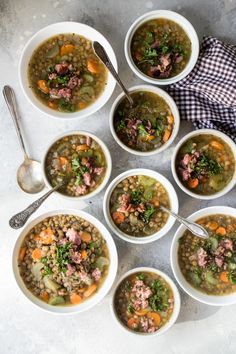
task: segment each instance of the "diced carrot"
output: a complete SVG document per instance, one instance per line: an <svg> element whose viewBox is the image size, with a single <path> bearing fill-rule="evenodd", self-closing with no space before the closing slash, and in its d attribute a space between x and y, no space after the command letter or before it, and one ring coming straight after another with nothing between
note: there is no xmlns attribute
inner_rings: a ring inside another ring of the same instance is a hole
<svg viewBox="0 0 236 354"><path fill-rule="evenodd" d="M197 178L193 178L192 180L192 178L188 180L188 186L193 189L197 187L199 183L199 180Z"/></svg>
<svg viewBox="0 0 236 354"><path fill-rule="evenodd" d="M120 223L124 222L125 218L125 215L121 212L115 211L117 212L113 212L112 217L113 219L116 224L122 224Z"/></svg>
<svg viewBox="0 0 236 354"><path fill-rule="evenodd" d="M224 271L220 273L220 280L225 283L228 283L229 281L228 276L229 272L225 271Z"/></svg>
<svg viewBox="0 0 236 354"><path fill-rule="evenodd" d="M210 143L210 145L214 148L219 150L223 150L224 148L224 146L220 143L218 141L212 140Z"/></svg>
<svg viewBox="0 0 236 354"><path fill-rule="evenodd" d="M153 319L154 322L156 326L159 326L161 322L161 317L158 313L154 312L149 312L148 314L147 312L147 317Z"/></svg>
<svg viewBox="0 0 236 354"><path fill-rule="evenodd" d="M62 156L60 156L59 159L60 163L62 166L68 164L68 159Z"/></svg>
<svg viewBox="0 0 236 354"><path fill-rule="evenodd" d="M132 329L132 330L137 328L138 327L138 323L139 323L137 319L132 317L127 321L127 324L128 328Z"/></svg>
<svg viewBox="0 0 236 354"><path fill-rule="evenodd" d="M83 293L87 288L88 287L82 287L84 288L80 288L77 290L79 293Z"/></svg>
<svg viewBox="0 0 236 354"><path fill-rule="evenodd" d="M97 287L97 286L96 284L92 284L92 285L88 287L86 291L84 293L84 297L86 297L86 298L90 296L96 291Z"/></svg>
<svg viewBox="0 0 236 354"><path fill-rule="evenodd" d="M42 243L45 244L51 244L53 241L54 237L54 233L52 229L48 228L42 231L41 232L39 236L40 236L41 240Z"/></svg>
<svg viewBox="0 0 236 354"><path fill-rule="evenodd" d="M77 151L84 151L89 150L89 146L86 144L80 144L82 145L78 145L76 148Z"/></svg>
<svg viewBox="0 0 236 354"><path fill-rule="evenodd" d="M23 261L26 253L26 247L21 247L19 254L19 260L22 261Z"/></svg>
<svg viewBox="0 0 236 354"><path fill-rule="evenodd" d="M82 157L81 161L82 165L84 165L88 162L88 158L86 157Z"/></svg>
<svg viewBox="0 0 236 354"><path fill-rule="evenodd" d="M66 45L62 45L60 49L60 54L61 56L69 54L69 53L73 52L73 51L75 48L76 47L72 44L64 44Z"/></svg>
<svg viewBox="0 0 236 354"><path fill-rule="evenodd" d="M83 241L87 243L89 243L90 242L92 238L91 239L91 234L87 232L83 231L83 233L82 231L80 235L82 240Z"/></svg>
<svg viewBox="0 0 236 354"><path fill-rule="evenodd" d="M216 233L222 236L226 235L226 229L223 227L221 226L216 229Z"/></svg>
<svg viewBox="0 0 236 354"><path fill-rule="evenodd" d="M47 94L49 93L49 89L46 83L46 80L38 80L37 84L39 89L44 93Z"/></svg>
<svg viewBox="0 0 236 354"><path fill-rule="evenodd" d="M94 74L99 73L100 69L99 71L99 66L97 61L93 59L89 58L87 61L87 68L90 72Z"/></svg>
<svg viewBox="0 0 236 354"><path fill-rule="evenodd" d="M174 123L174 119L173 115L169 115L167 118L168 123L172 125Z"/></svg>
<svg viewBox="0 0 236 354"><path fill-rule="evenodd" d="M39 296L43 301L48 302L49 298L49 295L47 291L42 291Z"/></svg>
<svg viewBox="0 0 236 354"><path fill-rule="evenodd" d="M81 109L83 109L87 107L87 103L86 103L82 101L81 100L78 104L78 108Z"/></svg>
<svg viewBox="0 0 236 354"><path fill-rule="evenodd" d="M82 298L79 294L73 293L71 294L70 295L70 302L73 304L79 304L82 300Z"/></svg>
<svg viewBox="0 0 236 354"><path fill-rule="evenodd" d="M166 142L169 140L171 133L171 131L167 129L166 129L163 136L163 141Z"/></svg>
<svg viewBox="0 0 236 354"><path fill-rule="evenodd" d="M151 201L152 203L155 207L159 207L160 206L160 202L158 198L157 197L153 197Z"/></svg>
<svg viewBox="0 0 236 354"><path fill-rule="evenodd" d="M81 254L81 258L84 259L88 258L87 257L87 251L86 250L82 250Z"/></svg>
<svg viewBox="0 0 236 354"><path fill-rule="evenodd" d="M213 231L217 229L219 225L218 224L217 222L213 221L209 221L206 226L211 230Z"/></svg>
<svg viewBox="0 0 236 354"><path fill-rule="evenodd" d="M41 249L37 249L37 248L32 251L32 256L33 260L37 260L37 261L41 259L42 255L42 253Z"/></svg>
<svg viewBox="0 0 236 354"><path fill-rule="evenodd" d="M37 241L41 241L41 238L37 233L34 237L35 240Z"/></svg>
<svg viewBox="0 0 236 354"><path fill-rule="evenodd" d="M135 311L135 314L138 316L143 316L147 314L150 310L148 309L142 309L138 311Z"/></svg>
<svg viewBox="0 0 236 354"><path fill-rule="evenodd" d="M153 135L147 135L146 138L147 141L151 141L155 139L155 136Z"/></svg>
<svg viewBox="0 0 236 354"><path fill-rule="evenodd" d="M48 101L48 107L49 107L53 109L57 109L58 107L57 103L56 102Z"/></svg>

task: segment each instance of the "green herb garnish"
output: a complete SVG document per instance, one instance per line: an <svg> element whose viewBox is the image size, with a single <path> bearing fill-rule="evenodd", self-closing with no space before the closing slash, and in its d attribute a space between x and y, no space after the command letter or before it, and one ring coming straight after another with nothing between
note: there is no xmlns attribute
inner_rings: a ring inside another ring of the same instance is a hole
<svg viewBox="0 0 236 354"><path fill-rule="evenodd" d="M131 194L131 203L136 205L140 204L141 200L141 198L142 192L139 190L135 190L137 191L132 191Z"/></svg>
<svg viewBox="0 0 236 354"><path fill-rule="evenodd" d="M135 277L139 280L144 280L145 278L145 274L144 273L140 273Z"/></svg>
<svg viewBox="0 0 236 354"><path fill-rule="evenodd" d="M143 124L139 124L141 125L138 125L138 128L139 134L144 136L148 135L148 133L145 128Z"/></svg>
<svg viewBox="0 0 236 354"><path fill-rule="evenodd" d="M202 154L203 155L200 155L199 159L195 166L193 166L194 170L194 172L198 175L199 175L203 172L207 174L209 176L217 175L217 174L221 173L223 168L222 167L218 162L212 159L206 155Z"/></svg>
<svg viewBox="0 0 236 354"><path fill-rule="evenodd" d="M73 245L69 242L63 245L57 245L56 248L56 263L58 264L60 271L64 271L65 270L67 265L69 264L71 260L70 255L70 250L72 246Z"/></svg>
<svg viewBox="0 0 236 354"><path fill-rule="evenodd" d="M150 285L151 289L155 291L156 292L157 292L163 289L163 286L160 280L155 279L155 280L152 281Z"/></svg>
<svg viewBox="0 0 236 354"><path fill-rule="evenodd" d="M50 267L46 266L46 268L45 266L42 273L43 277L46 276L51 275L53 273Z"/></svg>
<svg viewBox="0 0 236 354"><path fill-rule="evenodd" d="M149 205L143 214L141 214L141 216L145 223L149 223L150 220L152 216L155 212L156 209L154 207L150 206Z"/></svg>
<svg viewBox="0 0 236 354"><path fill-rule="evenodd" d="M231 270L228 275L229 282L230 281L232 284L236 284L236 270Z"/></svg>
<svg viewBox="0 0 236 354"><path fill-rule="evenodd" d="M116 128L118 132L125 129L126 127L125 121L123 119L118 122L120 123L118 123Z"/></svg>
<svg viewBox="0 0 236 354"><path fill-rule="evenodd" d="M48 257L41 257L40 261L42 264L46 264L48 259L46 258Z"/></svg>
<svg viewBox="0 0 236 354"><path fill-rule="evenodd" d="M128 304L127 308L127 312L132 314L133 312L134 314L134 309L132 305L130 304Z"/></svg>

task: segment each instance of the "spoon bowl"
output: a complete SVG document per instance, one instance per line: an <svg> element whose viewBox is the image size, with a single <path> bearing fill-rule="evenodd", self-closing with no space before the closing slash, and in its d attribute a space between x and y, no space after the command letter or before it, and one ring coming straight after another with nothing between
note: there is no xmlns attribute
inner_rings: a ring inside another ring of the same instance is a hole
<svg viewBox="0 0 236 354"><path fill-rule="evenodd" d="M20 187L24 192L32 194L40 192L44 187L45 185L42 175L41 170L41 165L38 161L26 158L22 164L19 167L17 171L17 180L18 184Z"/></svg>

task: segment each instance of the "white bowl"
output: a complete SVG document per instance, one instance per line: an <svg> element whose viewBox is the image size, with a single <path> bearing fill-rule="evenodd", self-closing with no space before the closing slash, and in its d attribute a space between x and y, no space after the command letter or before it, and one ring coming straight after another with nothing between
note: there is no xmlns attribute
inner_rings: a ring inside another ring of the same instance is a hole
<svg viewBox="0 0 236 354"><path fill-rule="evenodd" d="M198 290L191 285L184 277L180 269L178 261L178 249L179 245L178 240L183 235L186 230L185 226L181 225L177 230L174 236L171 247L170 254L171 266L175 277L179 284L188 295L197 300L205 304L216 306L221 306L228 305L236 303L236 292L228 295L219 296L213 295L209 295ZM204 208L190 215L188 218L191 221L195 221L203 217L214 214L222 214L229 215L236 218L236 209L230 207L224 206L211 206L213 207Z"/></svg>
<svg viewBox="0 0 236 354"><path fill-rule="evenodd" d="M112 237L108 231L100 221L91 215L83 211L72 209L60 209L47 212L39 216L27 224L21 232L16 242L13 252L12 259L12 263L15 279L22 293L34 304L44 310L57 314L73 314L85 311L94 306L103 299L110 289L115 279L117 271L118 259L116 247ZM52 306L42 301L30 292L27 288L19 272L18 261L18 254L23 240L29 231L37 224L46 218L52 216L60 214L73 215L83 218L94 225L98 229L102 236L106 241L110 256L110 261L109 272L100 289L92 297L78 305L66 306Z"/></svg>
<svg viewBox="0 0 236 354"><path fill-rule="evenodd" d="M112 193L114 189L121 181L130 176L141 175L148 176L155 179L163 185L167 192L169 196L170 202L170 208L173 212L178 213L178 206L179 208L178 198L176 192L174 188L167 178L161 174L155 171L147 169L140 168L136 169L132 169L120 174L111 182L106 191L103 202L103 210L106 221L112 231L122 239L128 242L136 244L144 244L152 242L157 240L164 236L171 229L175 222L175 218L169 215L166 225L157 232L149 236L141 237L137 237L131 236L123 232L116 226L111 217L109 208L110 198Z"/></svg>
<svg viewBox="0 0 236 354"><path fill-rule="evenodd" d="M58 136L52 141L44 154L41 165L42 167L42 174L44 178L45 184L49 187L47 188L52 188L52 185L50 184L45 172L46 157L50 149L54 143L64 137L78 134L88 136L95 140L100 146L101 147L105 157L107 165L106 170L106 172L103 180L101 184L93 191L92 192L85 195L77 196L71 196L63 194L57 191L53 192L55 193L59 196L60 196L69 200L84 200L89 199L101 192L109 180L112 168L112 161L110 152L105 143L99 138L95 135L89 132L85 131L69 131L69 132L61 134Z"/></svg>
<svg viewBox="0 0 236 354"><path fill-rule="evenodd" d="M187 134L180 140L176 146L172 155L171 164L171 168L173 176L175 181L182 190L189 195L195 198L203 200L211 200L222 196L229 192L236 184L236 165L235 167L235 171L231 181L220 191L214 194L210 195L202 195L194 193L186 188L182 183L179 178L177 174L175 165L177 154L181 146L190 138L194 136L203 135L213 135L220 138L228 144L231 149L235 159L236 164L236 145L233 140L223 133L219 131L212 129L200 129L191 132Z"/></svg>
<svg viewBox="0 0 236 354"><path fill-rule="evenodd" d="M109 120L111 133L116 141L123 149L132 154L139 156L148 156L163 152L165 150L172 144L178 134L180 121L179 112L177 107L174 101L170 95L162 89L149 85L137 85L129 88L129 93L140 91L144 91L151 92L158 95L164 99L169 106L174 118L174 127L170 139L164 144L161 147L151 151L144 152L135 150L130 148L121 141L115 131L113 121L115 111L117 107L120 103L125 97L124 93L121 93L116 99L113 104L111 108Z"/></svg>
<svg viewBox="0 0 236 354"><path fill-rule="evenodd" d="M110 306L113 317L118 325L128 333L135 335L152 337L161 335L173 326L177 319L179 314L181 302L180 295L178 290L175 284L170 277L161 271L154 268L148 267L139 267L131 270L125 273L119 280L116 284L111 297ZM158 330L152 333L146 333L136 332L131 330L123 324L117 315L114 304L115 296L117 290L123 280L129 276L138 272L151 272L156 274L162 277L170 286L173 292L174 300L174 307L173 312L168 322Z"/></svg>
<svg viewBox="0 0 236 354"><path fill-rule="evenodd" d="M29 86L28 73L28 65L33 53L38 46L51 37L59 34L68 33L73 33L84 36L86 38L92 41L98 41L104 47L116 70L117 70L117 62L115 54L111 46L105 37L100 32L89 26L81 23L73 22L61 22L52 24L40 30L35 34L32 37L26 44L21 56L19 64L19 76L21 87L27 98L33 105L42 112L54 118L64 118L68 119L73 118L82 118L91 115L103 107L112 94L116 83L112 75L108 72L107 84L105 86L104 91L97 99L97 100L86 108L82 110L71 113L61 112L51 109L44 104L37 98L32 90Z"/></svg>
<svg viewBox="0 0 236 354"><path fill-rule="evenodd" d="M199 42L197 34L191 23L187 19L181 15L175 12L167 10L154 10L143 15L136 20L131 26L127 32L124 45L125 55L128 64L132 70L138 77L147 82L158 85L168 85L177 82L181 80L189 74L195 65L198 58L199 52ZM165 79L158 79L152 78L141 71L137 67L132 58L131 51L131 42L134 34L139 27L149 20L157 19L159 18L163 18L171 20L175 22L181 26L184 30L188 36L191 42L192 48L191 57L190 55L189 61L183 71L177 75L173 77Z"/></svg>

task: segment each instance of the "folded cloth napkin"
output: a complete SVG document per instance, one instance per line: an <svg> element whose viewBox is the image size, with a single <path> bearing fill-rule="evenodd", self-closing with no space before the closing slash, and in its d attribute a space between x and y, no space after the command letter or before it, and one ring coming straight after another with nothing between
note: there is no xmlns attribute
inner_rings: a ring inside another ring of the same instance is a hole
<svg viewBox="0 0 236 354"><path fill-rule="evenodd" d="M209 37L204 37L201 47L198 60L193 70L187 77L180 81L169 86L167 90L175 100L180 112L181 118L192 122L196 128L209 128L216 129L225 133L229 136L236 142L236 45L232 45L224 43L217 38Z"/></svg>

